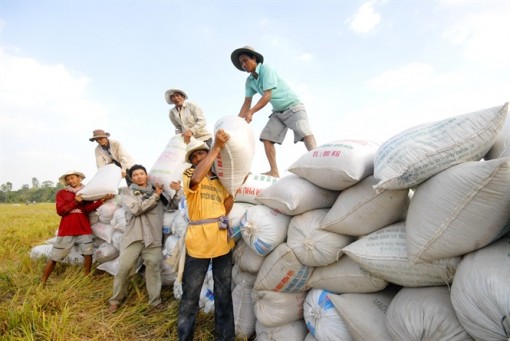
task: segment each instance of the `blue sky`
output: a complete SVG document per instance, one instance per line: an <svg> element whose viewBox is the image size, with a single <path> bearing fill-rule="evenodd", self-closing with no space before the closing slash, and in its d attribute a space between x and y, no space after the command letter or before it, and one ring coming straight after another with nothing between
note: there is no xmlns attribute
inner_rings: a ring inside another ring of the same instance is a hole
<svg viewBox="0 0 510 341"><path fill-rule="evenodd" d="M244 98L244 84L247 74L237 70L230 61L230 54L236 48L248 45L255 47L300 96L307 109L311 125L319 145L342 139L363 139L383 141L399 132L415 125L502 104L510 100L510 2L505 0L339 1L320 0L232 1L118 1L98 0L50 1L0 0L0 184L11 182L15 190L35 178L54 182L68 169L82 170L89 180L95 173L94 144L88 141L94 129L101 128L111 133L111 137L121 141L137 162L151 168L175 131L167 115L170 107L164 100L164 91L174 87L181 88L203 109L211 130L221 117L238 114ZM280 175L307 150L302 143L293 144L290 131L283 145L276 148ZM252 173L269 170L262 145L257 141ZM251 125L257 138L271 111L269 106L256 114Z"/></svg>

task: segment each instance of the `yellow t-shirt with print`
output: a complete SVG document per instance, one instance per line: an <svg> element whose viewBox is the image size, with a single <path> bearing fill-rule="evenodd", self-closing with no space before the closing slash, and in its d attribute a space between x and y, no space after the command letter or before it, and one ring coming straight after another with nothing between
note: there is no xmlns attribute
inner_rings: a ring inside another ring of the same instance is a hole
<svg viewBox="0 0 510 341"><path fill-rule="evenodd" d="M226 211L224 205L224 201L229 195L217 177L211 179L206 176L199 184L197 190L194 191L189 188L189 185L194 169L189 167L183 174L183 187L188 209L188 214L191 221L215 218L225 215ZM205 224L188 226L185 239L186 248L189 255L196 258L213 258L227 254L235 245L234 241L228 237L228 233L226 229L220 230L218 222Z"/></svg>

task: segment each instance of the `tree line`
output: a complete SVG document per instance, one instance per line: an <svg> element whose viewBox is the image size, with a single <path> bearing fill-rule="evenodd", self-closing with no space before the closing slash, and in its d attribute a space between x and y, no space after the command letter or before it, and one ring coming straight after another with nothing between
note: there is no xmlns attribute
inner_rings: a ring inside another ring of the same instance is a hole
<svg viewBox="0 0 510 341"><path fill-rule="evenodd" d="M55 202L55 196L58 191L64 187L58 181L56 185L53 181L43 181L41 184L36 178L32 178L32 186L25 184L19 190L13 190L12 182L7 182L1 185L0 186L0 203L24 203L28 204L44 202Z"/></svg>

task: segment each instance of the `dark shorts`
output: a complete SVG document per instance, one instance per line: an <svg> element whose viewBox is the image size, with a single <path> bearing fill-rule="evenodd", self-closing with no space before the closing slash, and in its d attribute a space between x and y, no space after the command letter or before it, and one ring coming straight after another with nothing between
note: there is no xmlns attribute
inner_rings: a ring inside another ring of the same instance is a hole
<svg viewBox="0 0 510 341"><path fill-rule="evenodd" d="M260 136L260 140L267 140L275 143L282 144L285 138L288 129L291 129L294 133L294 143L301 141L307 136L313 135L308 120L306 110L303 104L298 104L289 108L282 112L278 112L274 111L269 117L269 120L263 129Z"/></svg>

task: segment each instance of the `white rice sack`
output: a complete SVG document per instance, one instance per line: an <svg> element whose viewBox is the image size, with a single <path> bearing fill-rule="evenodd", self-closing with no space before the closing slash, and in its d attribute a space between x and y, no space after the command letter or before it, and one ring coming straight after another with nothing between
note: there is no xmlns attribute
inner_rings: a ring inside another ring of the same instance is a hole
<svg viewBox="0 0 510 341"><path fill-rule="evenodd" d="M51 252L53 246L50 244L44 244L42 245L38 245L33 247L30 252L30 258L35 260L41 258L48 258Z"/></svg>
<svg viewBox="0 0 510 341"><path fill-rule="evenodd" d="M325 209L316 209L294 216L290 221L287 236L287 245L291 248L298 259L302 264L313 267L325 266L334 263L343 255L342 248L346 246L352 242L355 238L319 229L321 221L329 210Z"/></svg>
<svg viewBox="0 0 510 341"><path fill-rule="evenodd" d="M338 312L354 340L370 340L393 341L386 327L386 312L388 307L398 290L398 288L390 287L383 291L374 293L356 294L346 294L338 295L330 294L329 297ZM428 339L431 340L442 340L440 339Z"/></svg>
<svg viewBox="0 0 510 341"><path fill-rule="evenodd" d="M244 286L244 287L252 289L256 280L256 278L257 274L244 271L241 271L238 264L234 264L232 268L232 280L234 285L237 286Z"/></svg>
<svg viewBox="0 0 510 341"><path fill-rule="evenodd" d="M264 261L265 257L258 254L253 250L241 239L236 244L233 252L233 256L234 262L238 265L240 270L246 272L254 273L258 273Z"/></svg>
<svg viewBox="0 0 510 341"><path fill-rule="evenodd" d="M124 232L125 232L126 228L125 211L125 209L121 206L117 206L115 212L114 210L113 216L110 222L110 226L111 224L114 229Z"/></svg>
<svg viewBox="0 0 510 341"><path fill-rule="evenodd" d="M56 237L53 237L45 241L47 242L44 243L48 244L51 244L52 245L56 243L58 237L54 236Z"/></svg>
<svg viewBox="0 0 510 341"><path fill-rule="evenodd" d="M312 183L305 179L293 174L289 174L282 178L278 181L264 190L256 199L256 201L290 216L301 214L312 209L327 208L331 208L338 196L340 192L322 188Z"/></svg>
<svg viewBox="0 0 510 341"><path fill-rule="evenodd" d="M98 263L103 263L110 260L117 258L119 254L119 251L113 244L105 242L106 243L102 243L99 247L94 250L95 260Z"/></svg>
<svg viewBox="0 0 510 341"><path fill-rule="evenodd" d="M112 275L115 276L118 270L120 260L118 257L114 259L100 264L97 267L98 270L101 270L107 272Z"/></svg>
<svg viewBox="0 0 510 341"><path fill-rule="evenodd" d="M308 333L305 338L304 341L319 341L310 333Z"/></svg>
<svg viewBox="0 0 510 341"><path fill-rule="evenodd" d="M186 162L185 158L186 152L186 144L183 138L180 134L172 136L163 150L149 172L149 180L152 185L158 184L163 185L164 193L170 198L175 195L175 190L170 188L170 183L173 181L182 181L182 174L184 170L190 166L190 164Z"/></svg>
<svg viewBox="0 0 510 341"><path fill-rule="evenodd" d="M252 297L254 304L254 313L258 322L259 322L266 327L275 327L303 319L303 304L307 294L306 292L285 293L269 291L254 291L252 293Z"/></svg>
<svg viewBox="0 0 510 341"><path fill-rule="evenodd" d="M507 117L502 128L495 140L494 143L488 152L484 157L485 160L490 160L505 157L510 157L510 120L508 116Z"/></svg>
<svg viewBox="0 0 510 341"><path fill-rule="evenodd" d="M109 224L99 222L91 226L93 234L97 237L102 239L107 242L110 243L112 242L112 236L114 232L114 231L113 227Z"/></svg>
<svg viewBox="0 0 510 341"><path fill-rule="evenodd" d="M175 218L178 214L180 214L178 210L170 211L164 210L163 217L163 226L162 230L166 232L170 233L172 228L173 222Z"/></svg>
<svg viewBox="0 0 510 341"><path fill-rule="evenodd" d="M302 156L288 168L288 171L305 179L322 188L333 190L343 190L353 185L373 173L374 157L380 144L374 142L358 140L337 140L332 142L322 145L306 153Z"/></svg>
<svg viewBox="0 0 510 341"><path fill-rule="evenodd" d="M121 169L112 163L104 166L98 169L94 176L87 183L84 188L83 188L77 192L77 195L81 194L84 200L92 201L101 199L108 194L118 194L118 187L122 179L122 174Z"/></svg>
<svg viewBox="0 0 510 341"><path fill-rule="evenodd" d="M241 231L242 237L246 244L260 256L265 256L286 240L288 227L290 220L289 216L272 209L264 205L257 205L248 208L240 222L241 226Z"/></svg>
<svg viewBox="0 0 510 341"><path fill-rule="evenodd" d="M267 175L261 174L251 174L250 173L245 180L241 185L237 191L235 197L235 202L243 202L253 204L257 204L256 197L265 189L271 185L278 181L279 178Z"/></svg>
<svg viewBox="0 0 510 341"><path fill-rule="evenodd" d="M124 232L119 230L114 229L112 236L111 240L112 239L111 243L116 249L120 251L121 247L121 244L124 236Z"/></svg>
<svg viewBox="0 0 510 341"><path fill-rule="evenodd" d="M336 341L340 340L345 341L354 341L343 319L335 308L330 298L331 293L327 291L319 289L311 289L308 293L303 306L304 310L304 318L309 331L317 340L332 341Z"/></svg>
<svg viewBox="0 0 510 341"><path fill-rule="evenodd" d="M450 292L447 286L438 286L434 287L412 288L402 288L390 303L386 313L386 327L392 338L396 341L446 340L458 341L473 340L471 336L467 333L461 325L456 315L450 299Z"/></svg>
<svg viewBox="0 0 510 341"><path fill-rule="evenodd" d="M183 237L185 234L189 221L186 216L181 214L177 214L172 222L171 229L171 233L175 235Z"/></svg>
<svg viewBox="0 0 510 341"><path fill-rule="evenodd" d="M395 284L408 287L416 287L448 284L452 282L460 257L449 258L434 261L430 263L413 264L409 260L407 255L405 223L400 222L381 229L363 237L343 248L344 253L366 270L378 277Z"/></svg>
<svg viewBox="0 0 510 341"><path fill-rule="evenodd" d="M214 312L214 301L213 284L209 284L211 283L205 280L201 290L199 302L199 306L203 312L207 313L211 313Z"/></svg>
<svg viewBox="0 0 510 341"><path fill-rule="evenodd" d="M229 225L230 237L236 242L242 239L241 228L242 228L241 224L241 220L245 213L248 208L254 206L253 204L247 203L238 202L234 202L233 206L231 210L228 215L229 221Z"/></svg>
<svg viewBox="0 0 510 341"><path fill-rule="evenodd" d="M246 177L249 173L255 152L255 140L252 128L244 119L238 116L226 116L217 121L214 127L215 134L220 129L222 129L231 136L214 162L215 171L219 179L229 194L235 196L236 192L244 182Z"/></svg>
<svg viewBox="0 0 510 341"><path fill-rule="evenodd" d="M176 279L177 275L172 266L166 261L167 257L168 256L164 256L161 263L161 277L162 285L164 286L168 286L173 285L173 284Z"/></svg>
<svg viewBox="0 0 510 341"><path fill-rule="evenodd" d="M487 245L505 234L510 228L507 223L510 219L510 158L505 158L486 161L476 161L463 163L452 167L438 174L420 185L416 190L410 205L406 222L406 241L409 260L414 263L429 262L438 259L460 256Z"/></svg>
<svg viewBox="0 0 510 341"><path fill-rule="evenodd" d="M488 341L507 340L510 334L510 235L506 235L494 243L464 256L459 266L451 288L451 300L457 316L464 329L475 339Z"/></svg>
<svg viewBox="0 0 510 341"><path fill-rule="evenodd" d="M115 200L111 199L112 200L105 201L101 206L96 209L96 211L99 217L99 221L105 224L110 224L112 219L113 219L114 213L117 209L118 207Z"/></svg>
<svg viewBox="0 0 510 341"><path fill-rule="evenodd" d="M426 180L436 174L452 166L463 162L479 160L486 154L493 144L502 127L508 113L508 102L504 105L453 117L435 122L425 124L405 130L386 141L377 151L374 164L374 174L378 182L376 188L393 189L403 189L412 187Z"/></svg>
<svg viewBox="0 0 510 341"><path fill-rule="evenodd" d="M246 339L251 337L255 332L256 319L254 309L254 303L251 296L253 289L240 285L238 285L233 289L232 294L234 317L235 333L236 337Z"/></svg>
<svg viewBox="0 0 510 341"><path fill-rule="evenodd" d="M257 276L254 286L254 290L262 291L267 290L281 292L294 292L305 291L305 285L313 271L313 267L306 266L300 263L292 250L286 243L282 243L272 252L266 257Z"/></svg>
<svg viewBox="0 0 510 341"><path fill-rule="evenodd" d="M383 189L378 191L373 188L376 182L374 176L370 176L349 188L341 192L335 202L322 221L320 228L329 231L341 234L353 236L360 236L365 235L404 219L406 215L409 203L409 190L385 190Z"/></svg>
<svg viewBox="0 0 510 341"><path fill-rule="evenodd" d="M96 209L88 214L88 218L91 225L95 224L95 223L99 222L99 217L96 211Z"/></svg>
<svg viewBox="0 0 510 341"><path fill-rule="evenodd" d="M323 289L337 294L346 293L368 293L380 291L387 287L388 283L387 281L377 277L364 269L350 258L344 255L336 262L330 265L321 267L316 267L310 278L306 284L307 288Z"/></svg>
<svg viewBox="0 0 510 341"><path fill-rule="evenodd" d="M308 332L307 327L304 320L299 320L287 324L272 328L263 326L258 320L255 327L257 337L256 340L259 341L266 341L297 340L304 340Z"/></svg>

